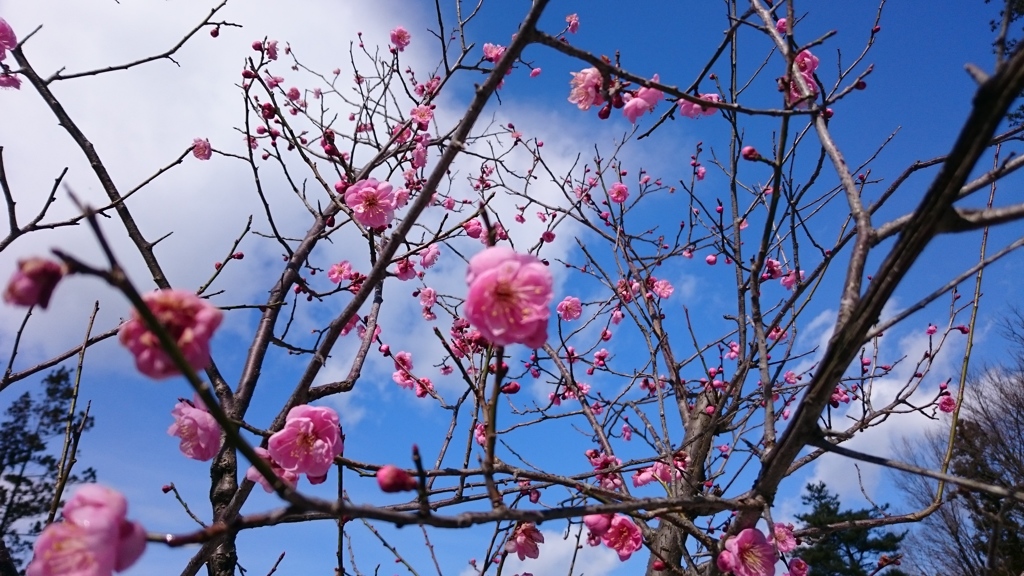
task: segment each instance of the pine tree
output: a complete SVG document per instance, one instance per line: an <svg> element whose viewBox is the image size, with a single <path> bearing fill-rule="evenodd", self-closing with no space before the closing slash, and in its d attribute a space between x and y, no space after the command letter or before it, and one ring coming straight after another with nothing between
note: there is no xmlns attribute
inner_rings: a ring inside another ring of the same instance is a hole
<svg viewBox="0 0 1024 576"><path fill-rule="evenodd" d="M898 534L875 528L842 528L812 539L800 548L798 556L808 563L814 576L867 576L875 572L883 555L893 557L897 552L905 534ZM830 493L824 483L807 484L806 493L802 498L803 503L811 508L810 512L795 516L804 524L803 528L822 528L839 525L845 522L875 518L879 515L871 509L851 510L840 510L841 504L838 495ZM905 574L894 567L877 572L892 576Z"/></svg>
<svg viewBox="0 0 1024 576"><path fill-rule="evenodd" d="M31 555L31 548L35 538L42 530L56 491L60 466L59 456L61 445L56 439L64 437L74 390L68 370L61 368L52 372L43 379L43 394L24 393L7 408L4 421L0 423L0 532L15 563L21 566ZM72 474L68 480L67 485L95 481L95 470L89 468L78 474ZM80 412L74 418L75 433L79 433L92 428L93 419Z"/></svg>

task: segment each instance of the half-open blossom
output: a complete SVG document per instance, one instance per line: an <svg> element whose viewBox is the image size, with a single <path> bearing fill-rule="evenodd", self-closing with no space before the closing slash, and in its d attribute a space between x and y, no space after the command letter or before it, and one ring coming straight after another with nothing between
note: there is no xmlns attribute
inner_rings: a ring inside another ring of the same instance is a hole
<svg viewBox="0 0 1024 576"><path fill-rule="evenodd" d="M505 545L505 550L509 553L516 553L520 561L526 558L535 559L539 557L539 548L538 544L544 542L544 536L536 527L534 523L525 522L518 525L514 530Z"/></svg>
<svg viewBox="0 0 1024 576"><path fill-rule="evenodd" d="M497 63L503 55L505 50L504 46L486 43L483 46L484 59L493 63Z"/></svg>
<svg viewBox="0 0 1024 576"><path fill-rule="evenodd" d="M300 405L289 410L284 427L269 438L268 445L269 455L283 468L299 474L304 473L311 477L318 477L326 475L333 463L334 458L343 452L343 443L340 436L340 427L338 415L332 408L320 406Z"/></svg>
<svg viewBox="0 0 1024 576"><path fill-rule="evenodd" d="M503 346L519 342L533 348L539 348L546 342L553 280L551 273L541 261L532 255L515 253L510 247L489 247L475 256L470 260L467 272L467 281L469 288L465 305L465 315L472 325L480 331L484 338L496 345Z"/></svg>
<svg viewBox="0 0 1024 576"><path fill-rule="evenodd" d="M212 157L212 148L208 139L195 138L193 142L193 147L192 151L194 156L198 159L203 161L208 160Z"/></svg>
<svg viewBox="0 0 1024 576"><path fill-rule="evenodd" d="M210 353L209 342L222 320L222 312L205 300L188 291L168 289L151 292L142 296L143 301L180 349L187 363L195 370L205 369L210 364ZM150 331L136 309L131 318L120 327L119 340L133 354L138 371L153 378L163 378L179 374L179 370L161 346L156 334Z"/></svg>
<svg viewBox="0 0 1024 576"><path fill-rule="evenodd" d="M635 123L638 118L646 112L653 111L657 104L663 97L663 93L659 90L653 88L641 87L631 99L627 102L623 108L623 113L631 122ZM653 83L659 81L659 77L656 73L652 78Z"/></svg>
<svg viewBox="0 0 1024 576"><path fill-rule="evenodd" d="M775 549L768 541L762 532L753 528L747 528L727 540L725 548L719 555L716 561L718 568L724 572L729 572L737 576L774 576L777 557Z"/></svg>
<svg viewBox="0 0 1024 576"><path fill-rule="evenodd" d="M371 178L353 183L345 192L345 202L352 209L354 218L361 224L369 228L384 228L393 218L396 207L396 201L392 185L387 182L380 182L375 179Z"/></svg>
<svg viewBox="0 0 1024 576"><path fill-rule="evenodd" d="M12 276L7 285L3 294L3 299L5 303L22 306L31 306L38 305L42 308L46 308L57 284L67 272L67 268L61 263L37 257L33 257L18 261L18 268Z"/></svg>
<svg viewBox="0 0 1024 576"><path fill-rule="evenodd" d="M140 524L126 520L127 502L118 491L96 484L88 484L81 487L62 509L64 520L46 527L34 544L34 558L25 571L28 576L107 576L127 569L142 555L146 542L146 533Z"/></svg>
<svg viewBox="0 0 1024 576"><path fill-rule="evenodd" d="M16 47L17 43L16 35L10 25L2 18L0 18L0 61L3 61L6 57L7 50L12 50Z"/></svg>
<svg viewBox="0 0 1024 576"><path fill-rule="evenodd" d="M440 254L440 248L435 244L430 244L422 253L420 259L420 265L423 269L427 269L433 266L437 261Z"/></svg>
<svg viewBox="0 0 1024 576"><path fill-rule="evenodd" d="M957 404L956 400L950 395L944 395L939 399L938 406L939 410L945 413L951 413L955 411Z"/></svg>
<svg viewBox="0 0 1024 576"><path fill-rule="evenodd" d="M411 36L409 32L401 25L390 31L390 38L391 42L395 47L397 51L402 52L410 44Z"/></svg>
<svg viewBox="0 0 1024 576"><path fill-rule="evenodd" d="M580 110L587 110L593 105L597 105L601 104L605 101L601 95L602 80L602 76L597 68L588 68L578 72L572 72L571 91L568 100L572 103L577 105Z"/></svg>
<svg viewBox="0 0 1024 576"><path fill-rule="evenodd" d="M658 461L651 466L640 470L634 473L632 480L635 487L640 487L648 484L653 481L658 480L664 483L668 483L672 479L673 469L663 462Z"/></svg>
<svg viewBox="0 0 1024 576"><path fill-rule="evenodd" d="M219 452L221 444L221 430L215 419L208 411L197 395L193 403L182 399L175 405L171 413L175 420L168 429L167 434L180 438L179 448L186 457L201 461L211 460Z"/></svg>
<svg viewBox="0 0 1024 576"><path fill-rule="evenodd" d="M21 81L16 75L12 74L2 73L0 76L0 88L6 89L10 89L19 90L21 86Z"/></svg>
<svg viewBox="0 0 1024 576"><path fill-rule="evenodd" d="M591 514L583 517L583 521L593 536L602 537L611 527L614 514Z"/></svg>
<svg viewBox="0 0 1024 576"><path fill-rule="evenodd" d="M806 576L809 572L809 567L805 561L799 558L793 558L788 561L789 569L788 576Z"/></svg>
<svg viewBox="0 0 1024 576"><path fill-rule="evenodd" d="M582 313L582 307L581 302L578 297L568 296L556 306L556 310L563 321L568 321L575 320L581 317Z"/></svg>
<svg viewBox="0 0 1024 576"><path fill-rule="evenodd" d="M574 34L578 32L580 20L577 14L575 13L566 16L567 27L567 31Z"/></svg>
<svg viewBox="0 0 1024 576"><path fill-rule="evenodd" d="M257 447L253 449L261 458L269 464L273 472L288 486L295 486L299 476L295 471L286 470L272 458L267 450L261 447ZM265 491L269 493L274 491L270 481L263 477L255 466L250 466L246 473L246 479L261 484Z"/></svg>
<svg viewBox="0 0 1024 576"><path fill-rule="evenodd" d="M376 479L381 490L388 493L415 490L418 484L417 480L407 472L391 464L381 467L376 474Z"/></svg>
<svg viewBox="0 0 1024 576"><path fill-rule="evenodd" d="M696 119L703 115L708 116L715 114L719 110L715 106L709 104L719 102L721 101L721 97L716 93L711 93L707 94L701 94L699 98L709 103L707 104L700 104L685 100L679 100L677 105L680 113L692 119Z"/></svg>
<svg viewBox="0 0 1024 576"><path fill-rule="evenodd" d="M611 521L610 527L601 537L602 541L609 547L616 551L621 561L627 561L633 553L641 549L643 540L640 530L630 518L620 514L616 514Z"/></svg>
<svg viewBox="0 0 1024 576"><path fill-rule="evenodd" d="M798 281L802 281L804 278L804 271L800 271L792 270L782 277L780 281L783 286L788 290L792 290Z"/></svg>

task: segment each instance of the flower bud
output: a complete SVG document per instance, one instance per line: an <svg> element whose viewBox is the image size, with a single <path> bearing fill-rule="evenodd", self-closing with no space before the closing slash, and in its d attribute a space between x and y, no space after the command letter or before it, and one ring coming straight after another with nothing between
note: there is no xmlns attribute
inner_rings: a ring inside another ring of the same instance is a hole
<svg viewBox="0 0 1024 576"><path fill-rule="evenodd" d="M376 477L379 487L384 492L391 493L415 490L417 486L417 480L411 475L405 471L393 465L386 465L377 471Z"/></svg>

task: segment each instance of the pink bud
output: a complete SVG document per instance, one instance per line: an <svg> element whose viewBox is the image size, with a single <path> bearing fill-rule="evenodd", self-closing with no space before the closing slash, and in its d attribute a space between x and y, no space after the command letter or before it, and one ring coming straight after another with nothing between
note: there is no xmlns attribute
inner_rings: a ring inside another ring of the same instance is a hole
<svg viewBox="0 0 1024 576"><path fill-rule="evenodd" d="M519 392L521 388L520 383L513 381L509 383L502 386L501 390L503 393L511 395Z"/></svg>
<svg viewBox="0 0 1024 576"><path fill-rule="evenodd" d="M705 258L706 263L710 265L715 265L717 262L717 256L713 254L709 255Z"/></svg>
<svg viewBox="0 0 1024 576"><path fill-rule="evenodd" d="M741 155L743 159L750 161L756 161L761 157L757 150L752 146L746 146L741 149Z"/></svg>
<svg viewBox="0 0 1024 576"><path fill-rule="evenodd" d="M388 464L378 470L376 476L379 487L383 492L390 493L415 490L417 486L417 480L411 475L405 471L393 465Z"/></svg>

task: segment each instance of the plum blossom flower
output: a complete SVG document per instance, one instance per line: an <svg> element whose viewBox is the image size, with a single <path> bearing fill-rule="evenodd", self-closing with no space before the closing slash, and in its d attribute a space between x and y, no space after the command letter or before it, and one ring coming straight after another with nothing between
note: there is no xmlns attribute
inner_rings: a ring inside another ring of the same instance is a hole
<svg viewBox="0 0 1024 576"><path fill-rule="evenodd" d="M0 88L5 89L12 89L19 90L21 86L21 80L17 76L12 74L2 73L0 76Z"/></svg>
<svg viewBox="0 0 1024 576"><path fill-rule="evenodd" d="M439 247L435 244L432 244L426 248L421 255L420 262L420 266L425 269L432 267L436 263L440 253Z"/></svg>
<svg viewBox="0 0 1024 576"><path fill-rule="evenodd" d="M567 16L566 17L567 26L568 32L574 34L578 32L579 26L579 19L578 14L574 13Z"/></svg>
<svg viewBox="0 0 1024 576"><path fill-rule="evenodd" d="M685 100L679 100L677 105L680 113L692 119L696 119L702 116L709 116L715 114L719 109L711 104L721 102L721 97L716 93L710 93L708 94L701 94L699 98L710 104L701 104Z"/></svg>
<svg viewBox="0 0 1024 576"><path fill-rule="evenodd" d="M369 228L384 228L394 218L394 212L397 207L392 185L387 182L380 182L375 179L371 178L355 182L345 192L345 202L352 209L354 217L360 224Z"/></svg>
<svg viewBox="0 0 1024 576"><path fill-rule="evenodd" d="M582 314L582 306L579 298L572 296L568 296L556 306L556 310L563 321L572 321L580 318Z"/></svg>
<svg viewBox="0 0 1024 576"><path fill-rule="evenodd" d="M737 576L774 576L777 556L774 548L759 530L752 528L747 528L727 540L725 548L719 555L716 561L718 568L724 572L729 572Z"/></svg>
<svg viewBox="0 0 1024 576"><path fill-rule="evenodd" d="M432 307L436 304L437 298L436 290L430 287L426 287L421 290L419 296L421 305L428 308Z"/></svg>
<svg viewBox="0 0 1024 576"><path fill-rule="evenodd" d="M472 325L480 331L484 338L496 345L503 346L519 342L533 348L539 348L546 342L553 280L551 273L541 261L532 255L517 253L508 247L490 247L479 253L470 260L467 272L468 293L465 305L465 315Z"/></svg>
<svg viewBox="0 0 1024 576"><path fill-rule="evenodd" d="M390 31L390 39L396 50L402 52L410 43L411 39L411 35L404 27L399 26Z"/></svg>
<svg viewBox="0 0 1024 576"><path fill-rule="evenodd" d="M47 307L55 287L67 272L67 268L61 263L37 257L34 257L18 261L18 268L12 276L3 292L3 299L5 303L22 306L30 306L39 305L43 310Z"/></svg>
<svg viewBox="0 0 1024 576"><path fill-rule="evenodd" d="M193 142L193 147L192 151L194 156L198 159L203 161L208 160L212 157L212 149L208 139L195 138Z"/></svg>
<svg viewBox="0 0 1024 576"><path fill-rule="evenodd" d="M583 522L594 536L600 537L604 535L611 527L614 514L591 514L583 517Z"/></svg>
<svg viewBox="0 0 1024 576"><path fill-rule="evenodd" d="M223 314L219 309L189 291L168 289L155 291L142 296L143 301L180 349L186 361L195 370L204 370L210 364L210 351L209 342L222 320ZM146 325L137 310L133 310L131 318L120 327L119 340L134 355L137 369L145 375L158 379L180 374L179 370L161 346L157 336Z"/></svg>
<svg viewBox="0 0 1024 576"><path fill-rule="evenodd" d="M3 61L6 57L6 50L13 50L17 44L17 39L13 30L6 20L0 17L0 61Z"/></svg>
<svg viewBox="0 0 1024 576"><path fill-rule="evenodd" d="M805 95L797 79L790 79L788 83L788 98L791 103L795 103L799 107L805 108L809 105L809 101L813 100L818 94L818 87L814 78L814 74L820 60L807 50L803 50L798 54L794 60L794 64L807 87L808 91Z"/></svg>
<svg viewBox="0 0 1024 576"><path fill-rule="evenodd" d="M809 567L805 561L799 558L793 558L789 560L789 571L786 576L807 576L809 571Z"/></svg>
<svg viewBox="0 0 1024 576"><path fill-rule="evenodd" d="M773 530L773 538L775 545L779 552L783 553L787 553L795 549L797 545L793 532L794 526L789 523L775 523Z"/></svg>
<svg viewBox="0 0 1024 576"><path fill-rule="evenodd" d="M505 50L504 46L486 43L483 46L484 59L493 63L497 63L501 58Z"/></svg>
<svg viewBox="0 0 1024 576"><path fill-rule="evenodd" d="M211 460L219 452L221 444L221 431L218 423L196 394L193 403L183 399L175 405L171 413L175 420L167 430L167 434L180 438L179 448L186 457L201 461Z"/></svg>
<svg viewBox="0 0 1024 576"><path fill-rule="evenodd" d="M797 283L799 277L799 281L803 281L804 277L804 271L800 271L792 270L783 276L780 281L783 286L788 290L792 290Z"/></svg>
<svg viewBox="0 0 1024 576"><path fill-rule="evenodd" d="M651 289L652 292L660 298L665 299L669 298L674 293L674 288L671 283L667 280L662 279L655 282Z"/></svg>
<svg viewBox="0 0 1024 576"><path fill-rule="evenodd" d="M641 549L643 540L640 530L630 518L617 513L613 518L608 529L601 537L602 541L609 547L616 551L621 561L627 561L632 554Z"/></svg>
<svg viewBox="0 0 1024 576"><path fill-rule="evenodd" d="M352 279L352 267L348 260L343 261L333 265L328 269L327 276L331 282L337 284L344 280Z"/></svg>
<svg viewBox="0 0 1024 576"><path fill-rule="evenodd" d="M787 28L787 18L780 18L776 23L776 31L780 34L786 34Z"/></svg>
<svg viewBox="0 0 1024 576"><path fill-rule="evenodd" d="M406 281L416 277L416 273L414 265L410 259L406 258L397 262L396 267L395 275L399 280Z"/></svg>
<svg viewBox="0 0 1024 576"><path fill-rule="evenodd" d="M629 195L627 186L621 182L617 182L611 186L608 191L609 197L612 201L620 204L625 202Z"/></svg>
<svg viewBox="0 0 1024 576"><path fill-rule="evenodd" d="M641 87L637 92L635 96L628 101L623 108L624 115L633 123L642 115L647 112L653 111L657 104L663 98L663 93L659 90L653 88ZM652 78L652 82L659 82L659 77L656 73Z"/></svg>
<svg viewBox="0 0 1024 576"><path fill-rule="evenodd" d="M382 491L388 493L415 490L418 484L417 480L407 472L391 464L381 467L376 474L376 478L379 486Z"/></svg>
<svg viewBox="0 0 1024 576"><path fill-rule="evenodd" d="M115 571L120 572L134 564L143 553L146 543L146 533L140 524L126 520L127 502L118 491L96 484L88 484L81 487L63 507L63 521L51 524L44 529L34 546L34 558L25 571L28 576L56 576L60 575L109 576Z"/></svg>
<svg viewBox="0 0 1024 576"><path fill-rule="evenodd" d="M286 470L272 458L267 450L261 447L257 447L253 449L261 458L269 464L273 472L288 486L294 486L298 479L299 475L293 471ZM261 484L265 491L269 493L274 492L271 482L262 476L253 465L246 471L246 478L251 481Z"/></svg>
<svg viewBox="0 0 1024 576"><path fill-rule="evenodd" d="M411 119L420 124L423 125L429 124L432 119L434 114L431 106L421 105L412 109L410 113Z"/></svg>
<svg viewBox="0 0 1024 576"><path fill-rule="evenodd" d="M268 451L271 458L285 469L299 474L304 473L311 477L325 476L333 463L333 459L343 452L343 443L340 437L339 419L337 413L329 407L300 405L293 408L287 413L285 427L272 435L268 442Z"/></svg>
<svg viewBox="0 0 1024 576"><path fill-rule="evenodd" d="M672 468L662 462L658 461L651 466L640 470L634 473L632 480L635 487L639 487L644 486L655 480L659 480L666 483L670 481L672 477Z"/></svg>
<svg viewBox="0 0 1024 576"><path fill-rule="evenodd" d="M938 406L939 410L945 413L951 413L955 411L957 404L956 399L949 395L943 395L938 402Z"/></svg>
<svg viewBox="0 0 1024 576"><path fill-rule="evenodd" d="M535 559L539 557L539 548L538 544L544 542L544 535L537 529L535 524L530 522L523 522L517 526L505 544L505 550L509 553L516 553L520 561L526 558Z"/></svg>
<svg viewBox="0 0 1024 576"><path fill-rule="evenodd" d="M592 67L583 70L579 72L572 72L571 89L568 101L576 105L581 110L587 110L593 105L600 105L605 101L601 95L602 79L601 73L597 69Z"/></svg>
<svg viewBox="0 0 1024 576"><path fill-rule="evenodd" d="M473 219L464 223L463 228L466 232L469 237L473 239L480 238L483 232L483 227L481 223L477 219Z"/></svg>

